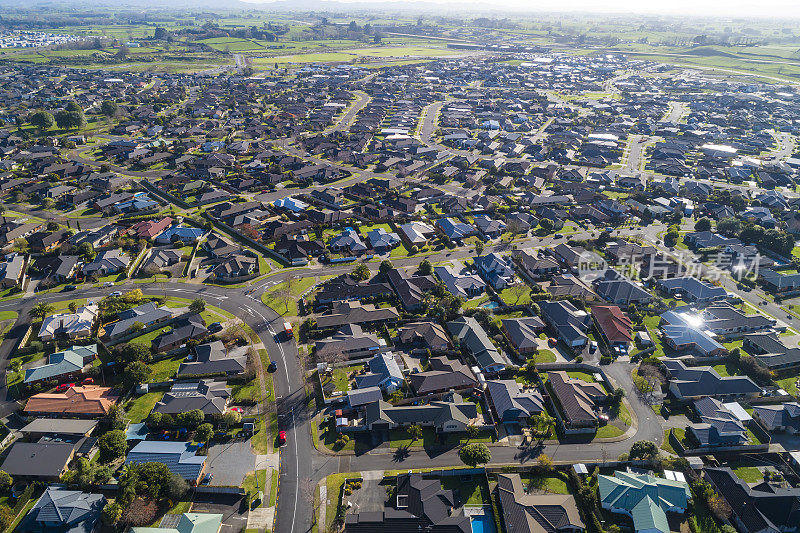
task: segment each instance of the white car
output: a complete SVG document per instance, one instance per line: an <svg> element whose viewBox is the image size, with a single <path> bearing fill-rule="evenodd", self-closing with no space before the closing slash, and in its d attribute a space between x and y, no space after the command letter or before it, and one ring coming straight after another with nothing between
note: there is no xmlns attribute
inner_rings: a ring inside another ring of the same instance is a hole
<svg viewBox="0 0 800 533"><path fill-rule="evenodd" d="M122 292L120 291L114 291L108 296L114 297L118 297L122 296Z"/></svg>
<svg viewBox="0 0 800 533"><path fill-rule="evenodd" d="M106 287L110 287L114 286L114 282L108 281L106 282L104 282L103 286Z"/></svg>

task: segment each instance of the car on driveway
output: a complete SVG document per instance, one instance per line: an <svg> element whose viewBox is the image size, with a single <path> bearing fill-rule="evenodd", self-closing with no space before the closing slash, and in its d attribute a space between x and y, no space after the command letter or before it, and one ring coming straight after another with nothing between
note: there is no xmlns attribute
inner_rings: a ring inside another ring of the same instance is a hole
<svg viewBox="0 0 800 533"><path fill-rule="evenodd" d="M57 392L63 392L75 386L75 383L65 383L57 386L55 390Z"/></svg>

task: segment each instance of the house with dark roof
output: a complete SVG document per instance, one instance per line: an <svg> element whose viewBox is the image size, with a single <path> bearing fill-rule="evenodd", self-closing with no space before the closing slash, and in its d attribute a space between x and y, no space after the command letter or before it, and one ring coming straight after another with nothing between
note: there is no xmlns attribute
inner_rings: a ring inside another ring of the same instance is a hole
<svg viewBox="0 0 800 533"><path fill-rule="evenodd" d="M522 354L533 352L538 349L539 333L545 329L545 323L537 317L524 317L518 318L502 319L502 329L506 336L517 351Z"/></svg>
<svg viewBox="0 0 800 533"><path fill-rule="evenodd" d="M392 286L387 283L379 282L374 279L362 282L357 281L349 275L341 275L326 282L317 293L316 298L317 303L322 304L328 304L336 301L357 300L368 298L385 298L393 294Z"/></svg>
<svg viewBox="0 0 800 533"><path fill-rule="evenodd" d="M404 381L404 375L395 357L391 352L378 354L367 362L368 372L355 377L356 387L360 389L371 387L378 387L388 393L392 393L400 387Z"/></svg>
<svg viewBox="0 0 800 533"><path fill-rule="evenodd" d="M539 302L543 320L556 335L558 339L562 341L570 348L574 350L579 350L587 344L588 340L587 332L592 320L589 314L576 308L571 302L564 300L558 301L543 301Z"/></svg>
<svg viewBox="0 0 800 533"><path fill-rule="evenodd" d="M371 358L383 350L386 345L373 333L365 333L359 325L353 324L346 324L338 332L330 337L315 342L315 356L320 360L332 359L340 356L352 360Z"/></svg>
<svg viewBox="0 0 800 533"><path fill-rule="evenodd" d="M194 382L174 382L172 386L154 406L153 411L165 414L175 415L199 409L207 416L224 414L232 394L231 390L224 381L216 381L209 379L205 379Z"/></svg>
<svg viewBox="0 0 800 533"><path fill-rule="evenodd" d="M465 348L475 359L483 372L490 374L498 373L505 369L506 364L498 351L485 331L474 317L461 317L446 324L447 329L457 343Z"/></svg>
<svg viewBox="0 0 800 533"><path fill-rule="evenodd" d="M765 481L752 486L742 480L728 467L706 468L703 471L704 478L710 482L716 493L728 503L732 512L730 520L741 533L793 533L800 530L800 489L776 486Z"/></svg>
<svg viewBox="0 0 800 533"><path fill-rule="evenodd" d="M503 515L503 522L508 532L519 533L579 533L585 530L585 526L582 520L574 497L566 494L531 494L526 491L519 474L498 474L496 490L500 501L500 509Z"/></svg>
<svg viewBox="0 0 800 533"><path fill-rule="evenodd" d="M364 406L364 414L363 429L370 431L387 431L395 428L416 425L433 428L439 433L464 432L469 425L481 425L483 419L479 417L476 403L465 401L458 393L448 393L439 400L420 405L404 405L394 406L382 400L371 403Z"/></svg>
<svg viewBox="0 0 800 533"><path fill-rule="evenodd" d="M113 341L131 333L131 327L137 322L148 328L167 322L173 318L174 314L172 310L166 306L160 308L153 302L147 302L136 307L118 313L118 321L102 326L104 332L100 335Z"/></svg>
<svg viewBox="0 0 800 533"><path fill-rule="evenodd" d="M669 390L678 400L693 400L705 397L713 397L726 400L747 399L758 397L761 393L761 388L747 376L728 376L722 377L711 367L707 366L687 367L683 361L674 359L665 359L662 363L666 369L669 377Z"/></svg>
<svg viewBox="0 0 800 533"><path fill-rule="evenodd" d="M20 523L16 531L28 533L92 533L99 524L101 513L107 502L103 495L87 493L56 486L49 486Z"/></svg>
<svg viewBox="0 0 800 533"><path fill-rule="evenodd" d="M606 279L594 282L594 287L597 294L602 298L610 303L621 305L640 304L646 304L652 300L652 295L627 278L622 277L617 279Z"/></svg>
<svg viewBox="0 0 800 533"><path fill-rule="evenodd" d="M399 319L399 313L395 307L377 307L373 304L363 304L357 301L340 301L333 304L332 309L317 317L316 321L319 328L337 328L347 324L373 324L393 322Z"/></svg>
<svg viewBox="0 0 800 533"><path fill-rule="evenodd" d="M435 280L432 276L410 275L404 270L398 269L392 269L387 274L387 279L400 300L404 308L408 311L416 311L422 308L426 292L434 290L437 284Z"/></svg>
<svg viewBox="0 0 800 533"><path fill-rule="evenodd" d="M405 473L397 475L396 486L396 497L391 505L385 506L382 511L347 514L344 520L344 532L349 533L374 533L378 531L424 531L430 533L472 533L471 521L469 517L456 512L457 504L453 491L449 489L442 489L440 478L424 479L421 474Z"/></svg>
<svg viewBox="0 0 800 533"><path fill-rule="evenodd" d="M548 372L548 384L561 415L561 422L566 432L583 432L587 430L593 431L598 423L597 411L600 404L606 401L608 396L602 385L594 382L589 383L577 378L571 378L563 371Z"/></svg>
<svg viewBox="0 0 800 533"><path fill-rule="evenodd" d="M587 302L599 301L599 297L594 291L592 287L581 279L573 274L568 273L561 275L553 275L547 290L553 298L566 297L572 297Z"/></svg>
<svg viewBox="0 0 800 533"><path fill-rule="evenodd" d="M796 435L800 433L800 404L796 402L786 402L781 404L767 405L757 405L753 406L753 418L763 425L768 431L785 432Z"/></svg>
<svg viewBox="0 0 800 533"><path fill-rule="evenodd" d="M516 250L513 255L515 261L520 270L532 280L545 279L559 272L562 267L554 257L547 255L534 256L531 252L523 250Z"/></svg>
<svg viewBox="0 0 800 533"><path fill-rule="evenodd" d="M775 372L791 370L800 367L800 348L796 347L790 347L781 342L774 333L752 333L744 336L743 348L748 352L753 355L758 362L770 370Z"/></svg>
<svg viewBox="0 0 800 533"><path fill-rule="evenodd" d="M796 273L792 274L785 274L779 273L771 269L758 270L759 279L768 291L775 293L793 292L800 290L800 274Z"/></svg>
<svg viewBox="0 0 800 533"><path fill-rule="evenodd" d="M189 442L169 441L142 441L130 450L125 461L125 465L139 464L156 462L165 464L172 473L180 476L191 483L196 484L199 480L205 468L206 456L195 455L198 447Z"/></svg>
<svg viewBox="0 0 800 533"><path fill-rule="evenodd" d="M479 274L496 290L502 290L514 283L514 271L511 261L504 257L493 252L482 256L478 256L474 258L474 264Z"/></svg>
<svg viewBox="0 0 800 533"><path fill-rule="evenodd" d="M171 331L165 332L153 339L151 343L151 349L156 353L165 353L176 349L190 341L204 339L208 334L204 319L198 314L194 314L176 321Z"/></svg>
<svg viewBox="0 0 800 533"><path fill-rule="evenodd" d="M58 481L67 470L70 462L75 456L78 449L86 440L85 438L77 439L60 439L43 438L36 442L15 442L7 454L0 468L9 474L16 480L24 479L29 480Z"/></svg>
<svg viewBox="0 0 800 533"><path fill-rule="evenodd" d="M727 292L724 287L712 285L709 283L690 276L666 279L662 279L657 282L657 287L665 294L671 297L679 296L689 302L706 303L724 300L727 298Z"/></svg>
<svg viewBox="0 0 800 533"><path fill-rule="evenodd" d="M228 350L221 341L217 340L212 342L196 346L193 355L188 355L185 361L181 363L177 373L177 378L196 376L222 374L226 376L232 376L244 373L247 365L247 347L238 347Z"/></svg>
<svg viewBox="0 0 800 533"><path fill-rule="evenodd" d="M517 382L513 380L488 380L486 384L487 397L492 407L497 420L504 423L515 423L526 422L531 416L545 412L544 400L540 391L536 390L522 390Z"/></svg>
<svg viewBox="0 0 800 533"><path fill-rule="evenodd" d="M693 401L693 407L702 422L690 424L687 429L689 439L693 441L697 447L703 447L736 446L748 444L747 429L743 421L723 403L713 397L706 397Z"/></svg>
<svg viewBox="0 0 800 533"><path fill-rule="evenodd" d="M479 386L479 382L469 367L459 360L443 356L429 358L429 370L410 374L409 379L410 386L418 396L441 393L451 390L457 390L472 389Z"/></svg>
<svg viewBox="0 0 800 533"><path fill-rule="evenodd" d="M430 320L424 320L419 322L407 323L399 328L397 340L402 345L414 348L436 350L440 351L449 349L451 346L450 340L442 326L435 322Z"/></svg>

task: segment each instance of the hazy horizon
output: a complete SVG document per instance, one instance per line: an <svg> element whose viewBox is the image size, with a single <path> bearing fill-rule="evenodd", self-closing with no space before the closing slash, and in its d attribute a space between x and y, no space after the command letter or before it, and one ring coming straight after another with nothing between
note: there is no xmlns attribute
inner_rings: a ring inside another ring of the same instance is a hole
<svg viewBox="0 0 800 533"><path fill-rule="evenodd" d="M800 3L796 0L765 0L756 6L751 2L740 0L676 0L666 3L644 3L638 0L618 0L612 3L598 0L541 0L533 3L523 0L506 0L486 2L470 0L331 0L331 4L373 4L401 10L428 4L438 4L445 7L459 4L462 8L504 11L531 12L574 12L624 14L648 14L702 16L710 16L723 19L729 17L787 18L800 17ZM286 0L241 0L247 3L266 5Z"/></svg>

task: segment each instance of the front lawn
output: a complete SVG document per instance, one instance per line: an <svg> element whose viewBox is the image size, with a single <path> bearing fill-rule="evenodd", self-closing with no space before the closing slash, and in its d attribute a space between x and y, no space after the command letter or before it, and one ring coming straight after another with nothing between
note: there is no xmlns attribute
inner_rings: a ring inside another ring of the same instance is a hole
<svg viewBox="0 0 800 533"><path fill-rule="evenodd" d="M144 421L152 410L156 403L161 400L165 392L150 392L128 401L125 405L125 409L127 416L131 423L138 423Z"/></svg>
<svg viewBox="0 0 800 533"><path fill-rule="evenodd" d="M458 475L451 476L441 476L441 487L446 490L452 490L458 493L460 502L464 505L477 506L489 505L490 501L489 490L484 478L477 475L470 476L468 480Z"/></svg>

